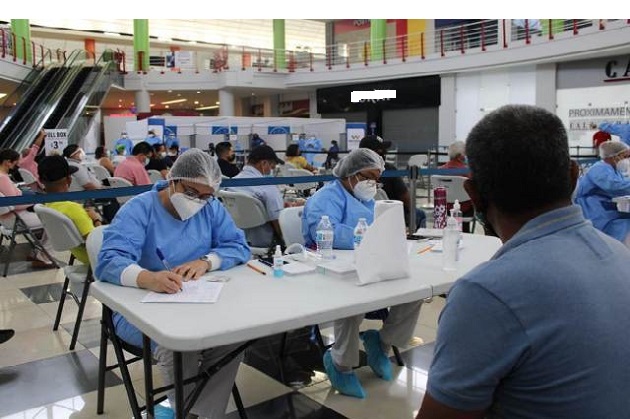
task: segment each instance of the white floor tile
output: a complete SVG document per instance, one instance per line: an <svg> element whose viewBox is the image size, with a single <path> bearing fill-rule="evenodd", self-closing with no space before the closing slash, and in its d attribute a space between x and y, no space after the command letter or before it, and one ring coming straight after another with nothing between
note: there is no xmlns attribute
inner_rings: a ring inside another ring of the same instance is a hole
<svg viewBox="0 0 630 419"><path fill-rule="evenodd" d="M12 366L60 355L70 352L68 348L71 340L71 335L61 328L54 333L49 326L41 328L28 330L16 333L14 337L4 344L0 345L0 367ZM85 349L83 346L77 343L75 350L80 350Z"/></svg>

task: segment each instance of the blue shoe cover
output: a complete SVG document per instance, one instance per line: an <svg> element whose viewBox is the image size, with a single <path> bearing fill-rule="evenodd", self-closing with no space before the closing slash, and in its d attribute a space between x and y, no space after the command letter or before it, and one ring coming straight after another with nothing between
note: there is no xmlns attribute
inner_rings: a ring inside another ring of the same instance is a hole
<svg viewBox="0 0 630 419"><path fill-rule="evenodd" d="M158 404L154 406L154 418L157 419L174 419L175 417L174 412L171 408Z"/></svg>
<svg viewBox="0 0 630 419"><path fill-rule="evenodd" d="M342 373L336 369L333 363L330 350L327 350L323 357L323 363L327 374L331 383L332 387L342 394L363 399L367 396L354 372L346 373Z"/></svg>
<svg viewBox="0 0 630 419"><path fill-rule="evenodd" d="M375 374L386 381L392 381L392 367L389 359L383 350L381 344L380 335L377 330L368 330L363 333L361 338L363 341L367 357L367 362Z"/></svg>

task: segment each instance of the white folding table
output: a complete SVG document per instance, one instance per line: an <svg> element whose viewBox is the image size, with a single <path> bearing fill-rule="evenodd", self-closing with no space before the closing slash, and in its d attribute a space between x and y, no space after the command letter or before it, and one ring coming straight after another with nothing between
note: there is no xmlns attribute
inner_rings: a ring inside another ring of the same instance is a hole
<svg viewBox="0 0 630 419"><path fill-rule="evenodd" d="M457 271L444 271L441 267L441 253L429 251L419 254L417 250L425 247L426 243L414 242L409 257L412 277L358 286L356 277L341 278L314 273L274 278L271 269L264 267L268 275L263 275L243 265L221 273L231 277L230 281L225 283L218 302L210 304L140 303L148 291L96 281L89 289L92 295L110 309L120 313L132 324L142 331L145 337L145 371L151 373L149 339L175 352L175 362L181 362L181 352L200 350L217 346L250 341L263 337L310 325L327 322L392 306L428 298L446 293L456 279L491 257L502 244L497 238L464 233ZM182 378L175 367L176 418L184 418ZM352 258L352 253L347 251L336 251L339 258ZM147 410L152 406L153 395L147 393ZM145 378L151 383L151 377Z"/></svg>

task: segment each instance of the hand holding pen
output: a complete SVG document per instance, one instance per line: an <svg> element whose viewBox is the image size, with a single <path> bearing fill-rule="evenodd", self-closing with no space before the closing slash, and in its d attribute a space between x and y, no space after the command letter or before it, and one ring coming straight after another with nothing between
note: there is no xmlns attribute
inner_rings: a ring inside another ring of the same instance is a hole
<svg viewBox="0 0 630 419"><path fill-rule="evenodd" d="M143 271L138 278L138 284L143 288L147 288L157 292L174 293L178 292L182 290L182 276L172 271L161 250L159 248L155 250L157 255L164 267L166 271L155 272ZM150 280L144 278L144 272L151 274L152 278ZM143 280L143 284L139 281Z"/></svg>

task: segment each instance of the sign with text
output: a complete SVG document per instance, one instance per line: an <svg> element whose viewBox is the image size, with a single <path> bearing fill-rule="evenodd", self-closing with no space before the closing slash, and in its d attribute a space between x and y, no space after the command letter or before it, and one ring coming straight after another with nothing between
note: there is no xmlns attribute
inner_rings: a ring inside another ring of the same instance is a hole
<svg viewBox="0 0 630 419"><path fill-rule="evenodd" d="M363 123L347 123L346 125L347 145L347 149L351 151L359 148L359 144L361 139L366 135L367 128L367 124Z"/></svg>
<svg viewBox="0 0 630 419"><path fill-rule="evenodd" d="M62 155L63 149L68 145L67 134L67 129L56 129L52 130L46 130L45 147L45 155L47 156Z"/></svg>

